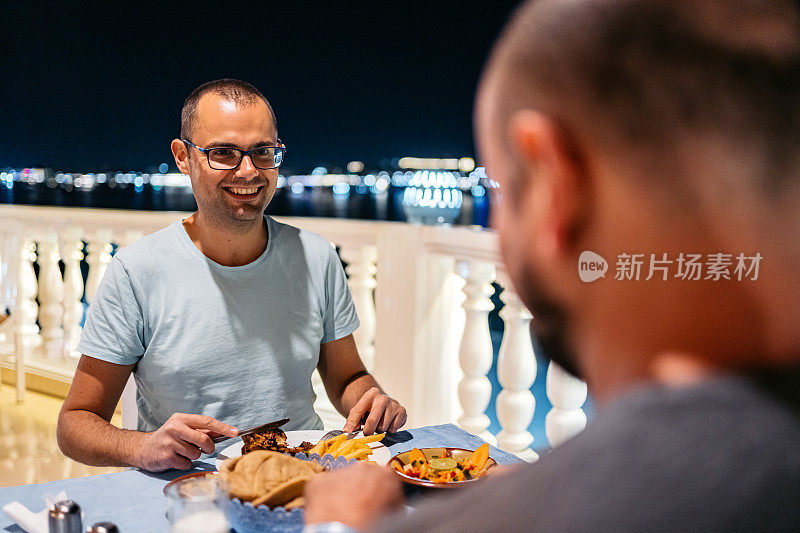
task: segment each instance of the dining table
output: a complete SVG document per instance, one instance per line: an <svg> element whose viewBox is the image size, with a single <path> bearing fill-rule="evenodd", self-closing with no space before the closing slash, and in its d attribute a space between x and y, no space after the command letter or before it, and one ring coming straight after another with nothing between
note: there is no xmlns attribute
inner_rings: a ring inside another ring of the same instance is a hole
<svg viewBox="0 0 800 533"><path fill-rule="evenodd" d="M121 532L153 532L168 531L169 526L166 515L167 503L163 490L166 484L174 479L192 472L215 470L215 458L223 446L218 446L215 454L205 455L193 462L191 470L185 471L171 470L159 473L154 473L133 469L115 473L55 481L46 483L0 488L0 507L14 501L19 502L35 513L45 507L45 495L64 491L69 499L77 502L84 514L84 526L103 521L115 523ZM483 439L471 434L452 424L444 424L407 429L387 436L381 442L388 447L392 456L416 448L441 447L453 447L474 449L484 443ZM500 465L522 462L517 456L490 445L490 456ZM20 532L24 530L17 525L4 513L0 513L0 532ZM415 498L420 499L427 495L415 493ZM427 494L440 491L428 490Z"/></svg>

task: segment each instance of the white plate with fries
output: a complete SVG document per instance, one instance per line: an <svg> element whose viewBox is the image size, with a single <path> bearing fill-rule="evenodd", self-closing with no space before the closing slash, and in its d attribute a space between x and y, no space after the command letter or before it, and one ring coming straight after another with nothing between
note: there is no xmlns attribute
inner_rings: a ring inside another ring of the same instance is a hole
<svg viewBox="0 0 800 533"><path fill-rule="evenodd" d="M326 441L324 452L336 456L343 455L371 461L381 466L387 465L392 456L390 449L379 442L371 442L379 436L364 437L360 431L352 440L346 440L345 434ZM315 447L310 453L319 453L318 447L322 446L318 440L328 431L322 430L298 430L296 431L286 431L287 445L291 447L299 446L303 441L314 443ZM218 470L225 459L240 456L243 443L239 441L221 450L215 461L215 465Z"/></svg>

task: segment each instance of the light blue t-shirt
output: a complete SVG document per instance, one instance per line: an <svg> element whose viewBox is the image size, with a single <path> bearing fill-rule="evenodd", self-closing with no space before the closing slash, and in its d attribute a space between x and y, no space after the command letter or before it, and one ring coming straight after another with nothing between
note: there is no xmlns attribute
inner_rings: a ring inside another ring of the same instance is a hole
<svg viewBox="0 0 800 533"><path fill-rule="evenodd" d="M320 345L353 334L359 324L343 268L333 248L324 237L267 218L268 242L265 252L255 261L240 267L223 266L206 257L193 243L179 221L120 250L113 258L90 305L78 350L87 356L119 364L134 364L139 414L138 429L152 432L176 412L205 414L243 429L272 420L291 418L285 429L322 429L322 422L313 409L314 395L310 377L318 362Z"/></svg>

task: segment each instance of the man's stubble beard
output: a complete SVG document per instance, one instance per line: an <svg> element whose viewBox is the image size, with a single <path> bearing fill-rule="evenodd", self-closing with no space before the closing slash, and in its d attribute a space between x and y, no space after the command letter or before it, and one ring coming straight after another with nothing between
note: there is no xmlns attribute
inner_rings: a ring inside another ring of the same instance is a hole
<svg viewBox="0 0 800 533"><path fill-rule="evenodd" d="M535 267L525 260L523 255L504 250L503 256L513 280L520 300L533 315L530 325L531 336L541 349L545 357L555 362L572 375L581 378L581 373L575 351L571 345L575 337L571 334L570 317L565 307L550 295ZM516 268L511 268L511 263L516 263Z"/></svg>
<svg viewBox="0 0 800 533"><path fill-rule="evenodd" d="M576 356L570 341L573 337L569 332L570 327L568 316L564 308L550 299L539 289L538 276L529 270L526 276L526 285L519 295L521 300L533 315L530 325L531 335L542 350L545 357L555 362L572 375L580 378L581 374Z"/></svg>
<svg viewBox="0 0 800 533"><path fill-rule="evenodd" d="M233 207L226 203L224 198L225 192L221 191L221 196L209 202L197 202L198 208L206 219L217 227L233 233L245 233L248 231L263 218L265 210L271 201L273 197L268 198L260 207L253 207L248 205L240 206L244 209L240 215L238 212L239 208Z"/></svg>

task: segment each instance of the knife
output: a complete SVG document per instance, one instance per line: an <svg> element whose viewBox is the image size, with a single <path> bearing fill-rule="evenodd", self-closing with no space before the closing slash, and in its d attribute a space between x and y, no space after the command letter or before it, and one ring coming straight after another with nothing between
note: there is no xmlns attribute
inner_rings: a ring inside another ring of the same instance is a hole
<svg viewBox="0 0 800 533"><path fill-rule="evenodd" d="M227 440L268 430L278 428L289 422L289 418L261 425L240 432L235 436L218 436L211 439L213 443L219 443Z"/></svg>

